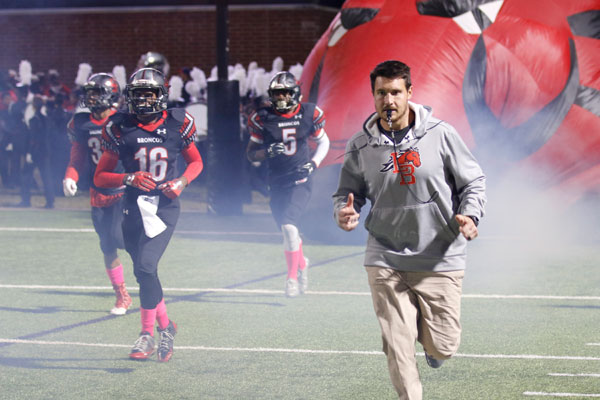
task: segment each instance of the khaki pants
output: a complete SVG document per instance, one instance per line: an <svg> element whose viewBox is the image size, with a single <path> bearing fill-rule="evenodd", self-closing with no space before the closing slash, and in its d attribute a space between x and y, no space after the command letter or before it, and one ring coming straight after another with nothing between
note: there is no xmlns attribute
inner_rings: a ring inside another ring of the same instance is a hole
<svg viewBox="0 0 600 400"><path fill-rule="evenodd" d="M383 344L383 350L387 357L390 377L400 399L407 400L422 400L422 389L416 359L416 340L421 343L426 353L436 359L446 359L451 357L459 347L461 330L460 319L460 305L464 270L445 272L402 272L388 268L366 266L375 312L381 327Z"/></svg>

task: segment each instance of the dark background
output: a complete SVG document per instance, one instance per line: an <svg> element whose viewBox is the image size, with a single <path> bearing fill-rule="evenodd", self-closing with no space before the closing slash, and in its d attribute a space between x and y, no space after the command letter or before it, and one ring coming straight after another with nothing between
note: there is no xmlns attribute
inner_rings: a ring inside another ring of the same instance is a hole
<svg viewBox="0 0 600 400"><path fill-rule="evenodd" d="M0 0L0 8L51 8L55 7L59 8L64 7L115 7L122 6L126 7L137 6L164 6L187 5L212 5L216 4L216 0ZM228 4L235 5L266 4L309 4L340 8L345 0L228 0Z"/></svg>
<svg viewBox="0 0 600 400"><path fill-rule="evenodd" d="M115 65L124 65L127 74L133 72L140 55L148 51L157 51L167 56L173 74L185 67L199 67L208 75L216 64L216 9L214 1L202 0L93 0L0 0L0 71L18 70L20 60L29 60L34 72L56 69L66 84L72 86L80 63L89 63L95 72L111 72ZM254 60L269 72L275 57L283 57L285 70L298 63L303 64L310 52L339 10L340 0L270 0L253 1L229 0L229 65L239 63L246 67ZM339 7L325 6L334 3Z"/></svg>

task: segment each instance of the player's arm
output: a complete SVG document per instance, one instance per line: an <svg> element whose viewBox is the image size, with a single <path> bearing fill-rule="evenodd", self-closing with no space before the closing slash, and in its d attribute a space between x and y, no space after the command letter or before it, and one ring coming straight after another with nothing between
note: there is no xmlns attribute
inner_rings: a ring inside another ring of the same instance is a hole
<svg viewBox="0 0 600 400"><path fill-rule="evenodd" d="M247 147L246 151L248 160L252 162L257 162L263 161L267 158L266 155L266 150L263 145L250 140Z"/></svg>
<svg viewBox="0 0 600 400"><path fill-rule="evenodd" d="M324 129L325 121L324 113L319 107L315 107L315 111L313 116L314 132L312 138L316 144L316 148L310 162L307 163L301 167L302 172L308 176L313 173L316 168L317 169L327 154L330 146L330 141Z"/></svg>
<svg viewBox="0 0 600 400"><path fill-rule="evenodd" d="M70 158L63 180L63 189L65 196L70 197L74 196L77 191L77 184L79 177L79 171L83 170L85 164L86 150L85 145L78 141L77 142L74 122L74 118L72 118L67 125L68 135L72 144L70 152Z"/></svg>
<svg viewBox="0 0 600 400"><path fill-rule="evenodd" d="M281 142L272 143L268 146L264 145L263 128L259 115L255 112L248 118L248 126L250 135L250 139L246 151L248 160L252 162L259 162L263 161L267 158L275 157L281 154L285 151L285 145Z"/></svg>
<svg viewBox="0 0 600 400"><path fill-rule="evenodd" d="M102 155L98 163L94 176L94 184L99 187L106 188L113 188L122 186L128 174L122 173L117 173L113 172L118 163L119 159L118 154L106 149Z"/></svg>
<svg viewBox="0 0 600 400"><path fill-rule="evenodd" d="M327 154L330 147L330 141L324 129L321 128L318 136L314 138L314 140L317 146L311 160L315 163L315 167L319 166Z"/></svg>
<svg viewBox="0 0 600 400"><path fill-rule="evenodd" d="M118 162L119 158L118 154L106 149L102 155L98 163L94 176L94 184L99 187L108 188L115 188L124 185L132 186L145 192L148 192L156 188L156 183L153 178L151 173L144 171L139 171L132 173L117 173L113 172Z"/></svg>
<svg viewBox="0 0 600 400"><path fill-rule="evenodd" d="M203 168L203 162L197 148L193 142L182 150L182 154L187 164L186 168L181 177L175 179L161 184L157 187L168 197L173 199L179 196L185 187L199 175Z"/></svg>
<svg viewBox="0 0 600 400"><path fill-rule="evenodd" d="M63 181L63 189L65 196L70 197L74 196L77 191L77 184L79 177L79 171L83 170L85 159L85 146L79 142L74 141L71 147L69 164L66 169Z"/></svg>

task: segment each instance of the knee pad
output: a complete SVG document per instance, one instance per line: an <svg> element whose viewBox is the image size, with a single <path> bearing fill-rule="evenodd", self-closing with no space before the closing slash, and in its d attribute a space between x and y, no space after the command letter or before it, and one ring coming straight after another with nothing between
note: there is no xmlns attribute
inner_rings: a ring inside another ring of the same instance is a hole
<svg viewBox="0 0 600 400"><path fill-rule="evenodd" d="M139 294L141 307L145 309L154 309L163 297L162 287L156 273L148 273L140 271L134 271L139 287Z"/></svg>
<svg viewBox="0 0 600 400"><path fill-rule="evenodd" d="M291 224L285 224L281 226L281 228L283 234L284 250L289 251L295 251L299 250L301 241L297 227Z"/></svg>

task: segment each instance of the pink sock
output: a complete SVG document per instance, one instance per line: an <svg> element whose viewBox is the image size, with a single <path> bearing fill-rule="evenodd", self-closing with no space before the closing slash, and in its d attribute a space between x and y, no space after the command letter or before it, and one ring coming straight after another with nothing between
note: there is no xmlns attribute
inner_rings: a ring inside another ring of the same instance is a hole
<svg viewBox="0 0 600 400"><path fill-rule="evenodd" d="M296 251L284 251L288 268L288 279L292 279L297 280L297 274L299 263L300 251L298 250Z"/></svg>
<svg viewBox="0 0 600 400"><path fill-rule="evenodd" d="M142 332L148 332L152 336L154 336L154 327L156 319L157 313L157 308L151 309L145 309L140 307L141 315Z"/></svg>
<svg viewBox="0 0 600 400"><path fill-rule="evenodd" d="M107 274L110 280L113 285L119 285L123 283L124 282L123 269L122 264L121 264L116 267L111 269L106 269Z"/></svg>
<svg viewBox="0 0 600 400"><path fill-rule="evenodd" d="M156 308L156 318L158 323L159 329L163 330L167 327L169 323L169 319L167 313L166 305L164 301L164 299L162 299Z"/></svg>
<svg viewBox="0 0 600 400"><path fill-rule="evenodd" d="M302 246L302 242L300 242L299 251L299 262L298 260L300 270L304 270L306 267L306 261L303 254Z"/></svg>

